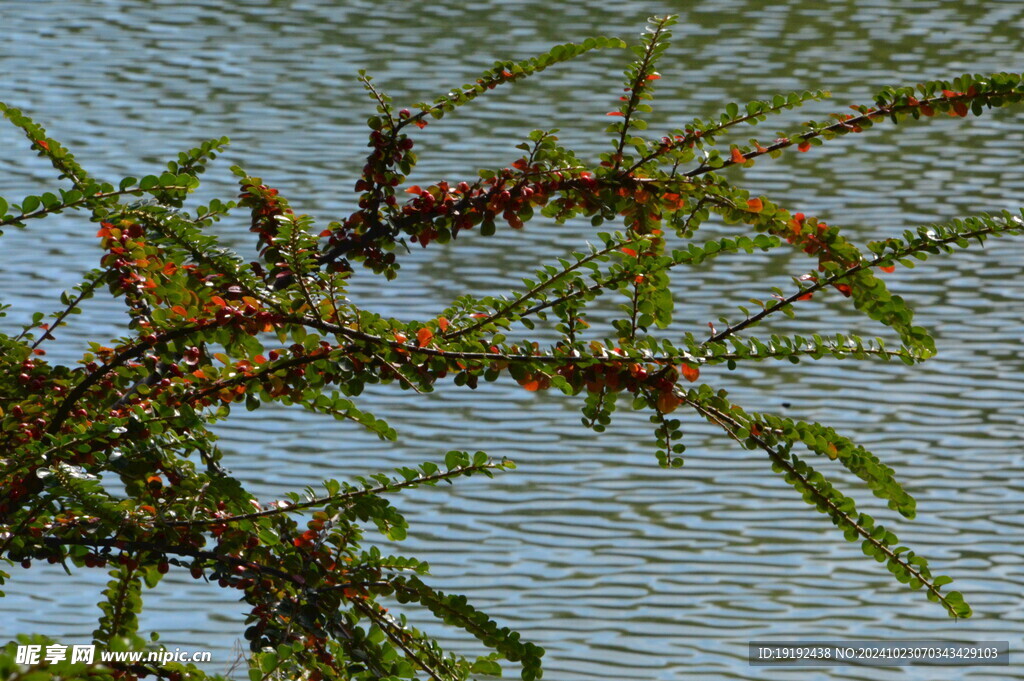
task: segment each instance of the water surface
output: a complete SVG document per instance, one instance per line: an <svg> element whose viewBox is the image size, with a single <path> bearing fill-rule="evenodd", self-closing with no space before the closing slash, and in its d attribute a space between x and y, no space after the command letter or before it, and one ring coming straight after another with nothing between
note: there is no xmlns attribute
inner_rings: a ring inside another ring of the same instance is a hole
<svg viewBox="0 0 1024 681"><path fill-rule="evenodd" d="M331 475L341 477L442 458L446 449L483 449L521 464L513 474L411 493L396 501L412 521L411 539L395 549L430 560L438 586L460 593L547 649L546 679L880 679L934 679L929 670L759 670L746 665L747 641L766 638L1007 639L1018 653L1022 637L1024 416L1020 340L1024 331L1024 240L1001 242L887 277L937 335L940 356L924 366L823 362L705 370L701 379L726 388L745 407L826 422L871 448L893 466L920 502L917 521L899 520L861 487L850 485L863 507L891 524L942 573L954 575L976 610L973 620L955 621L847 544L752 452L740 451L696 419L686 422L687 464L680 472L656 468L646 415L621 411L609 432L599 437L579 426L578 404L557 396L527 394L504 382L471 392L448 386L417 400L395 389L368 390L360 403L399 428L399 444L384 443L351 427L280 407L242 415L220 429L231 468L268 499ZM287 194L295 207L328 221L353 210L352 184L365 157L365 118L372 110L353 74L366 67L400 104L424 100L470 79L497 58L530 56L555 43L604 33L634 40L650 13L680 12L675 43L662 64L651 134L660 134L721 106L795 89L829 88L835 100L763 125L759 137L864 101L879 87L968 72L1020 71L1024 6L1014 2L703 3L365 2L118 0L73 3L38 0L0 4L2 99L30 111L97 175L111 178L157 171L168 158L210 136L231 135L233 147L209 172L200 197L233 195L228 165L238 163ZM1024 194L1020 109L964 121L942 118L895 130L888 126L758 166L735 180L789 207L847 227L857 242L973 212L1020 208ZM561 128L563 141L589 159L607 148L604 113L616 103L625 54L608 51L558 67L514 89L494 93L422 133L421 164L410 182L460 178L516 158L515 144L533 127ZM352 292L366 307L405 319L428 319L462 291L504 292L539 261L582 246L590 227L537 225L411 254L393 285L360 273ZM95 226L72 214L4 236L0 291L12 306L8 326L42 308L96 261ZM28 630L82 643L95 626L102 574L59 575L16 568L0 625L0 639ZM169 647L213 648L218 671L233 659L244 611L233 599L174 570L149 599L142 626L159 629ZM676 275L680 327L694 331L807 267L798 255L719 258L712 267ZM28 151L14 129L1 128L3 195L10 200L50 188L50 169ZM772 331L849 331L890 337L832 295ZM117 303L96 300L50 358L73 362L87 339L117 335L126 318ZM1012 668L977 668L956 672L968 680L1024 678ZM220 227L228 243L251 251L243 218ZM463 634L437 629L453 648L475 650Z"/></svg>

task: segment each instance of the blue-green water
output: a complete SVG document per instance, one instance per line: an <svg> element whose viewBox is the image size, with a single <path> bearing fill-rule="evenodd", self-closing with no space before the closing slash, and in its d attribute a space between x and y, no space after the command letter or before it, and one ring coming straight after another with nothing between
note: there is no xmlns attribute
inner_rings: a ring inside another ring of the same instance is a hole
<svg viewBox="0 0 1024 681"><path fill-rule="evenodd" d="M671 473L655 467L646 416L621 412L609 432L600 437L580 427L575 402L495 384L471 392L448 386L422 399L384 388L366 393L361 403L399 428L400 442L387 445L349 426L282 409L240 416L221 429L231 468L268 499L318 481L440 458L448 448L480 449L518 461L517 472L396 498L413 523L411 537L399 550L429 559L439 585L461 593L548 650L545 679L932 679L954 677L923 668L762 671L746 664L747 640L768 638L1007 639L1019 654L1024 633L1024 482L1021 337L1024 333L1024 241L1017 239L888 276L892 287L919 308L919 321L936 332L940 356L922 367L826 362L705 370L702 379L727 388L746 407L825 421L868 446L894 467L919 501L919 519L892 523L940 572L954 575L976 610L973 620L953 621L920 594L906 591L808 508L756 453L740 451L697 420L686 424L687 466ZM364 119L372 110L353 73L367 67L399 103L421 101L468 80L497 58L530 56L557 42L606 33L634 40L650 13L681 12L675 45L663 60L650 133L657 136L729 101L744 101L791 89L829 88L835 100L763 125L760 137L865 100L878 88L967 72L1020 71L1024 6L1015 2L664 3L407 2L6 1L0 4L0 98L29 111L99 176L144 175L203 138L228 134L234 145L209 173L201 196L232 195L228 165L237 162L283 191L299 210L333 220L353 209L352 184L365 155ZM896 130L886 126L755 167L735 180L789 207L844 226L861 242L922 223L1024 205L1020 109L964 121L942 118ZM616 101L625 54L608 51L558 67L512 90L491 93L472 107L425 130L414 183L460 178L516 158L515 144L533 127L561 127L563 141L591 159L606 147L604 114ZM524 231L413 253L393 285L361 273L352 293L364 305L397 317L427 319L464 290L507 290L527 267L581 245L590 227L537 225ZM97 260L94 229L80 214L3 236L0 287L13 323L49 302ZM90 639L102 574L79 573L72 579L16 568L0 617L0 639L33 630L73 643ZM161 630L170 647L213 648L216 671L233 661L244 610L232 598L174 571L150 597L142 625ZM721 258L712 270L677 275L682 326L695 331L806 268L798 256ZM10 200L50 188L50 169L28 151L14 129L0 128L0 193ZM116 335L125 318L118 304L94 300L51 358L72 361L91 337ZM879 332L833 295L775 330ZM975 668L955 674L968 679L1024 678L1015 668ZM221 226L231 244L251 250L243 220ZM855 486L864 507L894 522L885 506ZM440 632L454 648L472 649L458 632Z"/></svg>

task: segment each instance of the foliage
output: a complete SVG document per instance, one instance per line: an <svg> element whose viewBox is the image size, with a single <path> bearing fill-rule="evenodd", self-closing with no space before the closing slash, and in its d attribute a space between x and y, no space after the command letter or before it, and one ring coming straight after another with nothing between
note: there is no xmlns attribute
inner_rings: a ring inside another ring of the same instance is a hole
<svg viewBox="0 0 1024 681"><path fill-rule="evenodd" d="M771 467L851 541L957 618L971 614L960 592L943 590L948 582L807 461L837 459L904 518L914 517L915 502L878 457L824 425L746 411L698 378L705 365L829 357L918 363L934 355L936 345L903 299L889 292L880 273L1023 229L1019 215L985 215L924 227L858 249L841 228L787 209L727 181L720 171L814 147L887 121L898 124L938 115L962 117L1021 101L1024 86L1018 74L973 75L881 91L874 102L765 141L737 139L736 129L828 95L807 91L726 107L719 117L694 121L661 137L643 136L673 18L654 19L633 53L619 107L609 113L610 149L592 164L561 146L555 131L533 131L508 166L481 171L478 178L399 189L417 161L414 138L419 129L493 89L594 49L626 47L618 39L591 39L522 63L499 62L475 81L428 103L397 111L368 75L359 76L374 103L366 163L355 185L360 209L322 229L261 180L236 167L238 198L185 208L205 166L224 150L228 139L212 140L177 156L165 173L111 183L92 177L61 144L17 108L1 107L68 186L12 203L0 199L0 226L23 228L64 210L84 210L97 225L99 262L50 314L38 312L17 333L0 335L0 438L4 452L0 506L0 556L26 568L39 561L110 571L95 639L101 645L142 649L137 618L145 596L173 566L239 594L249 607L250 678L459 679L500 673L502 660L519 663L523 680L540 678L542 650L457 597L429 586L427 564L362 546L366 526L395 541L406 536L407 522L386 497L401 490L513 468L480 452L447 452L442 461L346 482L332 479L273 503L260 502L224 468L210 425L268 402L291 404L366 428L388 441L398 438L391 426L359 409L355 400L367 384L394 383L414 393L430 392L443 379L474 390L480 381L513 380L529 392L556 389L581 398L584 424L603 432L620 397L651 413L660 465L682 467L685 435L677 410L707 420L743 447L763 451ZM613 226L584 247L544 266L506 297L463 295L432 319L399 321L360 308L346 293L358 264L388 279L397 276L406 244L453 243L466 230L520 229L540 215L561 223L578 216ZM793 276L793 286L699 336L667 339L675 296L668 273L730 253L794 249L810 257L809 271ZM754 335L760 322L794 312L832 289L899 337L899 346L856 337ZM46 361L47 345L101 289L124 301L130 318L125 336L90 345L75 367ZM474 660L448 652L386 604L418 603L444 623L471 633L492 651ZM261 258L249 264L220 244L214 223L245 212ZM176 664L113 665L52 673L88 676L201 677L203 672ZM607 338L586 322L594 300L607 294L623 302ZM735 236L701 241L700 226L715 218L735 227ZM553 344L508 338L539 325L558 331ZM20 677L8 655L0 658L4 675Z"/></svg>

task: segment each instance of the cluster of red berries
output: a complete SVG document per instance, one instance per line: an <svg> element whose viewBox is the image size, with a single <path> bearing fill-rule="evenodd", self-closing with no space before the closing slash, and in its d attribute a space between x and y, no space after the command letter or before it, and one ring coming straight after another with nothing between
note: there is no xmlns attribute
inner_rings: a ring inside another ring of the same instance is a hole
<svg viewBox="0 0 1024 681"><path fill-rule="evenodd" d="M251 222L250 231L258 235L259 252L264 261L270 265L270 270L265 279L273 282L293 275L277 242L280 216L294 216L294 213L278 195L278 190L264 185L246 184L239 196L239 205L250 208L251 214ZM256 274L262 274L261 267Z"/></svg>

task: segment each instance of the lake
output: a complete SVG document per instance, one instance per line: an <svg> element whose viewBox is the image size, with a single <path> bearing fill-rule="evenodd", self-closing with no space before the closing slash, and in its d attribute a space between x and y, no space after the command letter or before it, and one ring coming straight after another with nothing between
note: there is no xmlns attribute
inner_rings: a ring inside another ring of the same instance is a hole
<svg viewBox="0 0 1024 681"><path fill-rule="evenodd" d="M826 361L705 369L700 380L725 388L746 408L824 422L868 447L894 468L918 501L918 519L902 520L836 467L823 463L869 511L931 561L934 572L954 576L976 612L971 620L954 621L921 594L903 588L798 497L758 453L739 450L709 426L686 417L687 466L673 472L657 468L647 415L622 410L601 437L580 426L579 401L524 392L507 380L471 392L449 384L417 399L391 387L368 390L358 403L399 429L396 445L349 426L281 407L242 414L219 429L228 466L267 500L309 484L442 458L447 449L482 449L520 464L513 473L395 497L411 522L410 538L393 550L430 560L438 587L467 594L471 601L546 649L545 679L768 679L746 660L748 640L896 639L1007 640L1018 655L1024 631L1024 393L1024 238L1001 240L886 277L936 335L940 355L922 366ZM143 176L203 139L229 134L233 146L207 171L199 199L236 194L228 166L238 163L325 223L351 213L372 105L353 75L366 67L399 106L433 98L503 58L527 58L558 43L605 33L636 41L648 15L679 12L674 45L663 58L649 134L656 137L725 106L792 90L829 89L834 98L760 125L761 139L855 103L869 103L879 88L971 73L1020 70L1024 5L1016 2L787 2L455 3L165 0L9 1L0 4L2 100L25 109L100 177ZM889 124L729 176L786 207L842 226L857 243L981 211L1018 210L1024 201L1024 109L1018 106L965 121L942 117L895 128ZM562 140L586 159L608 149L605 113L615 107L628 54L609 50L561 65L511 89L494 92L422 132L414 183L459 179L518 158L514 147L533 127L560 128ZM361 270L351 295L366 307L403 319L429 319L463 291L507 292L540 261L583 246L589 223L537 224L407 256L399 279L389 285ZM0 291L11 308L5 330L53 301L99 258L94 229L83 214L70 214L3 236ZM142 628L160 630L168 647L214 650L212 670L223 671L235 657L245 612L232 594L198 584L175 568L148 600ZM56 570L15 568L0 619L0 639L37 631L67 642L88 642L99 613L95 605L105 574L83 572L62 580ZM703 333L706 324L807 269L805 258L780 254L726 257L674 276L680 329ZM11 201L53 188L50 169L9 125L0 129L0 192ZM891 337L833 294L764 332L850 332ZM126 318L119 303L94 299L48 358L73 362L89 340L118 336ZM888 670L838 668L773 670L777 679L935 679L927 666ZM228 244L253 252L243 215L219 226ZM966 680L1024 678L1009 667L972 667L955 672ZM430 626L455 650L477 650L461 633ZM708 225L705 237L736 229Z"/></svg>

